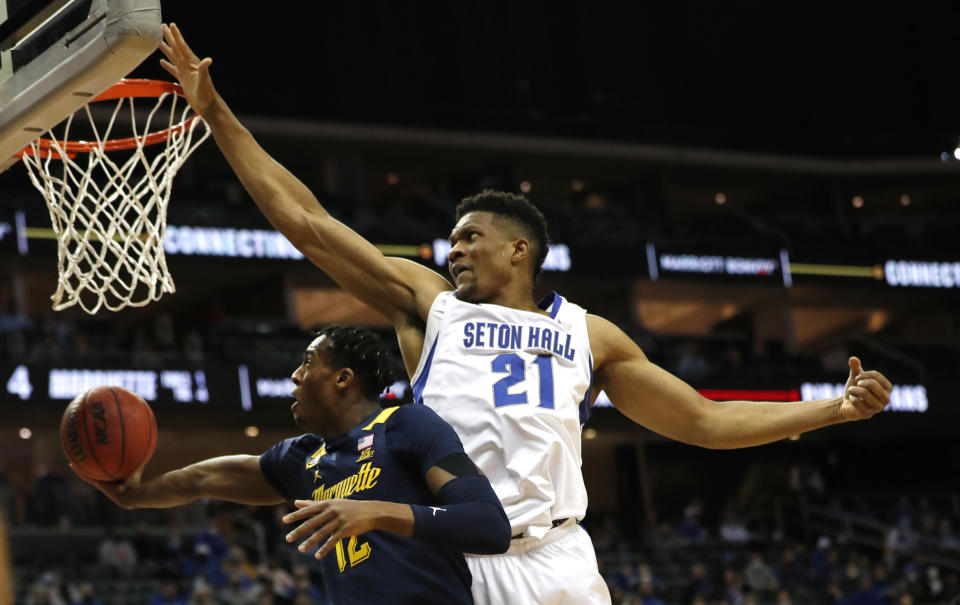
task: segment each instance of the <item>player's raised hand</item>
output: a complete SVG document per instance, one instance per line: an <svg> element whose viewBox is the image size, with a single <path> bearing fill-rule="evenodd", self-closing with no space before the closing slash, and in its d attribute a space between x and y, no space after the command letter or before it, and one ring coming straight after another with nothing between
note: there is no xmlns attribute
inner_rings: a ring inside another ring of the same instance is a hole
<svg viewBox="0 0 960 605"><path fill-rule="evenodd" d="M870 418L885 407L889 402L893 387L889 380L882 374L876 371L864 371L860 361L857 357L849 358L850 374L845 387L841 408L841 415L846 420L858 420Z"/></svg>
<svg viewBox="0 0 960 605"><path fill-rule="evenodd" d="M184 94L191 106L199 115L203 116L205 111L210 108L216 98L216 92L209 74L209 69L212 59L208 57L201 60L190 48L176 24L162 24L163 40L160 44L160 49L165 56L166 60L161 59L159 64L179 81L183 89Z"/></svg>

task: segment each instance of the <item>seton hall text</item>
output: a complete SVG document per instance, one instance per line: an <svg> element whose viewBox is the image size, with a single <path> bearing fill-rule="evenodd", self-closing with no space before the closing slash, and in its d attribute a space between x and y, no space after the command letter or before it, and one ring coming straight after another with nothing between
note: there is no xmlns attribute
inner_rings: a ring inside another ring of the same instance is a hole
<svg viewBox="0 0 960 605"><path fill-rule="evenodd" d="M534 349L549 351L570 361L574 359L576 352L571 346L572 336L568 333L549 328L526 325L507 324L494 322L466 322L464 326L464 336L463 343L465 348L480 348L502 350L511 350Z"/></svg>

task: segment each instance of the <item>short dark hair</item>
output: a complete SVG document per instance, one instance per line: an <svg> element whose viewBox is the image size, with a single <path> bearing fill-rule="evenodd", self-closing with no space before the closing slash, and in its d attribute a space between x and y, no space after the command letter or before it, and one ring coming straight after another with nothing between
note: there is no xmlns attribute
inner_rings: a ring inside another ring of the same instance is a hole
<svg viewBox="0 0 960 605"><path fill-rule="evenodd" d="M542 266L547 254L550 241L545 218L539 209L535 206L523 195L487 189L476 195L463 199L456 209L456 220L458 221L465 215L471 212L480 211L490 212L517 223L524 231L527 238L531 242L534 258L533 277L536 282L542 271Z"/></svg>
<svg viewBox="0 0 960 605"><path fill-rule="evenodd" d="M333 325L314 331L315 337L327 336L326 350L337 366L351 368L358 380L363 393L368 400L377 401L383 391L397 380L396 363L387 346L379 336L370 330L354 326Z"/></svg>

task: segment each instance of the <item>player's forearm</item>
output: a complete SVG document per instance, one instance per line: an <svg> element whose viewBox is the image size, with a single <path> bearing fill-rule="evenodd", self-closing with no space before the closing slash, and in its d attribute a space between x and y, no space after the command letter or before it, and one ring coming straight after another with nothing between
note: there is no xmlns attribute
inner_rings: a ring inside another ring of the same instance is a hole
<svg viewBox="0 0 960 605"><path fill-rule="evenodd" d="M315 238L304 219L308 216L321 219L330 217L309 189L291 173L269 155L235 116L222 98L218 95L213 105L204 111L204 118L209 124L216 143L246 190L272 225L295 244L303 240L311 241Z"/></svg>
<svg viewBox="0 0 960 605"><path fill-rule="evenodd" d="M189 503L204 496L198 491L201 483L199 474L190 467L186 467L165 473L141 484L135 488L127 488L122 492L123 504L129 508L169 508Z"/></svg>
<svg viewBox="0 0 960 605"><path fill-rule="evenodd" d="M840 414L841 400L837 398L795 402L754 402L746 401L710 402L694 426L696 444L713 449L727 449L756 446L845 421Z"/></svg>
<svg viewBox="0 0 960 605"><path fill-rule="evenodd" d="M500 502L486 478L481 475L460 476L448 482L437 494L442 506L412 505L414 519L413 537L463 552L479 554L495 554L504 552L508 549L510 540L510 525Z"/></svg>
<svg viewBox="0 0 960 605"><path fill-rule="evenodd" d="M369 501L377 508L377 514L374 522L376 529L390 531L405 537L409 537L413 535L414 527L414 515L410 505L393 502L379 501Z"/></svg>
<svg viewBox="0 0 960 605"><path fill-rule="evenodd" d="M181 505L203 498L211 498L251 505L277 504L284 500L264 478L259 469L259 462L256 456L235 455L217 457L201 461L180 469L167 472L122 493L123 504L133 508L167 508Z"/></svg>

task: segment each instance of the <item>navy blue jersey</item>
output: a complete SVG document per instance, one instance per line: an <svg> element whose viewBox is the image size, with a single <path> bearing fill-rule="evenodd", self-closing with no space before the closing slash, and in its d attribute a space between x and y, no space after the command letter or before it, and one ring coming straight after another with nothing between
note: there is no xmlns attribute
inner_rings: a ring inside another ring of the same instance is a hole
<svg viewBox="0 0 960 605"><path fill-rule="evenodd" d="M449 455L464 452L461 443L453 429L434 412L425 406L403 406L383 409L372 415L342 436L327 443L318 435L308 434L278 442L260 457L260 468L265 478L287 499L327 500L337 498L389 501L408 504L439 505L423 480L427 470ZM473 603L470 588L472 579L462 553L386 531L373 531L340 541L335 549L320 561L328 591L334 603L417 603Z"/></svg>

